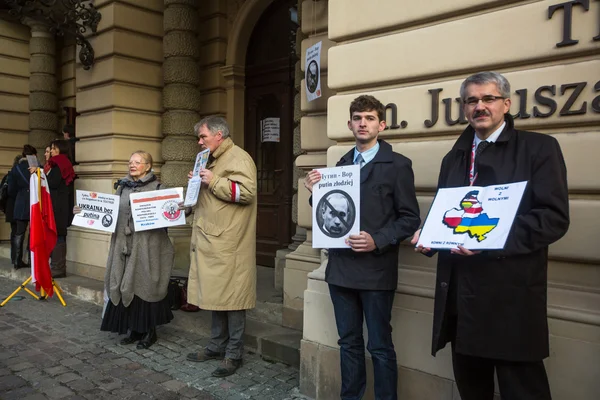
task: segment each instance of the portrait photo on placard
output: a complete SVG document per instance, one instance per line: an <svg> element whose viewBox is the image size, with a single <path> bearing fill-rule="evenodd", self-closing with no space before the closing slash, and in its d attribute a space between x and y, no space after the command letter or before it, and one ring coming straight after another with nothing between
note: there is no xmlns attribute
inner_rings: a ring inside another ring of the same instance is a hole
<svg viewBox="0 0 600 400"><path fill-rule="evenodd" d="M318 87L319 77L319 70L317 62L313 59L309 64L307 70L306 76L307 88L310 93L314 93Z"/></svg>
<svg viewBox="0 0 600 400"><path fill-rule="evenodd" d="M323 195L317 206L317 211L316 218L320 231L327 236L333 238L339 238L348 234L352 228L354 224L356 216L356 207L351 197L345 192L341 190L332 190Z"/></svg>

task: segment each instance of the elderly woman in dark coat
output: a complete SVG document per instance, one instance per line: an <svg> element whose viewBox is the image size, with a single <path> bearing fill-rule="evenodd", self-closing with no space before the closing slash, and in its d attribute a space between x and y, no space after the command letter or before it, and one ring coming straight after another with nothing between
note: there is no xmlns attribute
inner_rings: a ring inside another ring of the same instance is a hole
<svg viewBox="0 0 600 400"><path fill-rule="evenodd" d="M53 278L60 278L66 276L66 260L67 246L66 241L67 229L72 219L72 215L71 211L73 207L72 196L73 182L75 175L72 164L67 156L68 152L68 145L66 141L62 140L54 140L50 146L50 156L44 168L46 175L51 197L57 233L57 242L51 256L51 272Z"/></svg>
<svg viewBox="0 0 600 400"><path fill-rule="evenodd" d="M157 340L156 327L169 322L173 317L167 297L168 284L174 259L174 249L165 229L158 229L136 232L132 217L129 197L131 193L159 190L160 184L152 171L152 157L148 152L136 151L131 156L129 163L129 174L117 182L117 195L120 195L119 213L115 233L112 235L105 278L105 288L110 298L101 325L101 330L130 334L119 343L126 345L138 341L137 349L147 349Z"/></svg>
<svg viewBox="0 0 600 400"><path fill-rule="evenodd" d="M13 211L13 220L16 224L16 229L11 241L11 261L15 269L23 268L28 266L23 261L23 246L26 232L30 218L30 201L29 184L30 176L29 165L26 156L31 155L37 155L37 151L33 146L26 144L23 148L22 157L16 165L12 168L10 173L11 177L8 184L8 190L9 196L15 199Z"/></svg>

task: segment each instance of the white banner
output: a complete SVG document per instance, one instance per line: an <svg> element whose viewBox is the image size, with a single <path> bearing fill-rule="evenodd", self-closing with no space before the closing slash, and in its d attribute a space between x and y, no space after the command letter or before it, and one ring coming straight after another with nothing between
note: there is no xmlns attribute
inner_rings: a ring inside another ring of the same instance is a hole
<svg viewBox="0 0 600 400"><path fill-rule="evenodd" d="M360 167L355 165L330 168L318 169L322 177L320 181L313 186L313 216L312 220L313 228L312 248L351 248L345 241L349 236L360 232Z"/></svg>
<svg viewBox="0 0 600 400"><path fill-rule="evenodd" d="M480 187L474 186L440 189L437 193L424 225L417 245L422 245L427 248L442 249L452 249L460 245L470 250L486 250L503 249L528 182L518 182L509 184Z"/></svg>
<svg viewBox="0 0 600 400"><path fill-rule="evenodd" d="M76 190L76 203L82 210L80 213L75 215L72 222L72 225L108 232L114 233L116 226L118 216L120 196L116 195L80 190Z"/></svg>
<svg viewBox="0 0 600 400"><path fill-rule="evenodd" d="M177 187L168 189L130 194L130 201L135 231L141 231L176 226L185 224L185 211L179 210L178 203L183 202L183 187Z"/></svg>
<svg viewBox="0 0 600 400"><path fill-rule="evenodd" d="M305 80L307 101L311 101L321 97L321 85L320 60L322 43L321 41L306 49L305 66L306 69L305 74Z"/></svg>

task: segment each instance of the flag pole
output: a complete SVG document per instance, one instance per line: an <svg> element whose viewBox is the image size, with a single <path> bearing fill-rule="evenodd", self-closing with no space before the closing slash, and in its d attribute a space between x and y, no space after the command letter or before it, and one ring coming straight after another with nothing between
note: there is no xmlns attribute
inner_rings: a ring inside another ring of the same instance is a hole
<svg viewBox="0 0 600 400"><path fill-rule="evenodd" d="M48 296L44 289L40 287L40 296L38 296L32 291L25 286L32 281L33 275L31 274L18 288L14 290L12 294L5 299L0 305L1 308L16 295L20 290L24 290L33 297L37 300L46 300ZM66 307L66 303L62 296L63 292L59 285L58 285L54 279L52 279L52 286L54 287L54 291L57 295L62 305ZM42 189L41 178L41 171L39 167L36 169L37 183L37 193L41 193ZM42 214L43 208L41 198L39 202L40 211Z"/></svg>

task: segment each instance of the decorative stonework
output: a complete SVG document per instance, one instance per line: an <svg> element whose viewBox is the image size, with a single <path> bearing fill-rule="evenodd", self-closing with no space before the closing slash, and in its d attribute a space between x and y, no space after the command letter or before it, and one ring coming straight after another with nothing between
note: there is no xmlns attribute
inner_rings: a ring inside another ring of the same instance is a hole
<svg viewBox="0 0 600 400"><path fill-rule="evenodd" d="M39 154L43 154L44 149L51 141L57 137L58 129L58 117L57 112L58 106L56 72L56 43L53 35L49 32L48 27L29 20L23 22L31 28L31 35L29 47L30 53L30 67L29 126L30 130L28 142L36 148Z"/></svg>
<svg viewBox="0 0 600 400"><path fill-rule="evenodd" d="M198 88L200 72L198 64L199 46L197 34L198 18L198 0L165 0L163 27L164 27L163 50L164 55L163 72L164 85L163 92L163 106L165 111L163 115L163 133L165 137L162 143L162 157L165 163L161 168L161 180L168 186L186 186L188 172L191 168L198 149L192 126L199 120L200 94Z"/></svg>

